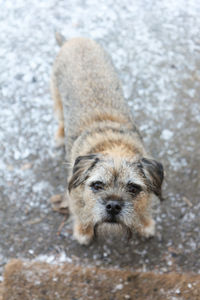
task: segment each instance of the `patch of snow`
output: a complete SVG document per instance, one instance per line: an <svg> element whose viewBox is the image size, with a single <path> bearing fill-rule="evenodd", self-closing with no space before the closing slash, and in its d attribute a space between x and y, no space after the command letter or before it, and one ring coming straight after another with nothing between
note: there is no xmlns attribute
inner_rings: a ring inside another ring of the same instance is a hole
<svg viewBox="0 0 200 300"><path fill-rule="evenodd" d="M164 129L161 134L161 138L167 141L171 139L173 136L173 132L171 130L165 129Z"/></svg>
<svg viewBox="0 0 200 300"><path fill-rule="evenodd" d="M38 256L34 259L35 261L44 262L51 264L58 264L67 263L65 262L71 263L72 261L72 259L71 258L66 256L65 252L61 252L61 253L58 254L60 255L48 254L50 255L46 254L42 254Z"/></svg>
<svg viewBox="0 0 200 300"><path fill-rule="evenodd" d="M176 294L181 294L181 292L179 288L178 287L175 291Z"/></svg>

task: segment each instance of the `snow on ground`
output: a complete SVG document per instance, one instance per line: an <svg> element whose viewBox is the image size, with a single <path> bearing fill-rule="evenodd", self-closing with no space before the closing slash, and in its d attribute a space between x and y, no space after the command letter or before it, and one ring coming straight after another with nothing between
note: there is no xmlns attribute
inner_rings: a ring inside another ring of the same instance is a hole
<svg viewBox="0 0 200 300"><path fill-rule="evenodd" d="M199 198L200 184L199 169L200 111L199 99L200 89L200 49L199 36L200 20L199 16L200 4L198 0L156 1L116 0L99 1L93 0L57 1L53 0L43 1L8 0L0 3L0 65L1 69L0 82L0 196L0 269L10 257L23 257L32 258L31 249L35 255L54 255L58 246L69 257L77 257L95 264L117 265L165 271L174 269L198 271L200 266ZM114 241L96 242L87 249L78 246L71 236L71 225L67 224L62 237L57 237L56 232L62 217L52 212L48 200L51 195L63 192L66 181L66 169L63 151L55 148L53 137L56 128L49 88L49 81L52 64L58 50L54 37L56 31L63 33L67 39L76 36L86 36L96 39L110 54L119 72L123 85L126 98L144 138L147 147L155 157L163 162L166 174L164 189L166 200L157 210L157 235L155 239L145 242L135 238L124 247L124 241L118 241L117 250Z"/></svg>

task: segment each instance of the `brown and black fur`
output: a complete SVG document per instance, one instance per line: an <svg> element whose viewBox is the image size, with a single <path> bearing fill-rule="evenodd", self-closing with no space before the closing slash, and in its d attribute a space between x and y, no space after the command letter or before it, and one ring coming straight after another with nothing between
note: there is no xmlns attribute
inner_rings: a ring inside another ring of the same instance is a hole
<svg viewBox="0 0 200 300"><path fill-rule="evenodd" d="M68 181L68 193L69 207L74 219L74 236L81 244L87 244L92 240L94 228L97 224L104 223L104 216L97 218L94 214L99 213L95 203L101 201L102 208L106 199L116 197L127 203L127 221L124 215L123 221L119 220L120 224L124 222L125 226L147 236L154 234L154 222L151 217L151 209L152 203L156 197L161 197L161 187L163 179L163 170L162 165L151 158L145 149L140 135L123 95L121 84L111 60L102 48L95 41L85 38L76 38L68 41L63 44L54 64L51 85L51 89L59 122L59 126L56 136L58 144L65 143L67 159L73 167L70 171ZM101 174L105 180L103 189L96 195L89 186L90 179ZM126 191L129 172L131 181L135 180L142 183L142 188L138 195L130 196ZM60 45L63 39L57 35ZM106 173L107 169L109 173L108 179Z"/></svg>

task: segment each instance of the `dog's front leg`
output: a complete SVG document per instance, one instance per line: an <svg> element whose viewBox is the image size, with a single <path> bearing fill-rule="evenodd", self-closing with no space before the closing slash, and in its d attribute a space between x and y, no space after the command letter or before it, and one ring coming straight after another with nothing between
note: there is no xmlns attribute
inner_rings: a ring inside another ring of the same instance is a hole
<svg viewBox="0 0 200 300"><path fill-rule="evenodd" d="M149 217L146 216L141 218L141 228L139 230L140 235L146 237L144 238L149 238L154 236L155 234L155 222L152 218L152 217L149 216Z"/></svg>
<svg viewBox="0 0 200 300"><path fill-rule="evenodd" d="M73 234L75 239L82 245L89 245L92 240L94 236L94 229L93 225L86 225L81 223L80 220L75 219L74 223L74 227Z"/></svg>

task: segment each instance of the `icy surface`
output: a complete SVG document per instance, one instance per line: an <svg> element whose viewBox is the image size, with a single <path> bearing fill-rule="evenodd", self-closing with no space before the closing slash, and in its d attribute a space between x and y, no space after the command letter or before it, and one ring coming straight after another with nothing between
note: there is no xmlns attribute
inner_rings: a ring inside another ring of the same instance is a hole
<svg viewBox="0 0 200 300"><path fill-rule="evenodd" d="M199 173L200 161L199 149L200 133L200 44L199 40L200 26L200 0L155 1L118 0L96 1L91 0L57 1L53 0L43 1L7 0L0 3L0 65L1 69L0 82L0 211L0 269L10 257L18 257L33 258L43 254L47 261L57 253L65 251L67 257L73 260L80 259L92 264L130 267L136 269L166 272L170 270L185 270L200 271L200 215L200 177ZM76 36L85 36L93 38L100 42L112 56L123 84L125 95L148 148L156 158L163 162L166 174L164 189L165 202L161 204L156 215L157 225L157 236L149 241L140 240L135 236L131 242L110 240L99 240L87 248L78 245L71 236L72 228L70 223L66 225L61 236L55 235L63 217L52 212L48 200L51 195L63 192L66 179L66 171L63 151L55 149L53 136L56 128L49 88L49 80L52 64L58 50L54 37L56 31L62 32L68 38Z"/></svg>
<svg viewBox="0 0 200 300"><path fill-rule="evenodd" d="M173 132L167 129L163 130L161 134L161 138L165 140L170 140L172 138L173 134Z"/></svg>

